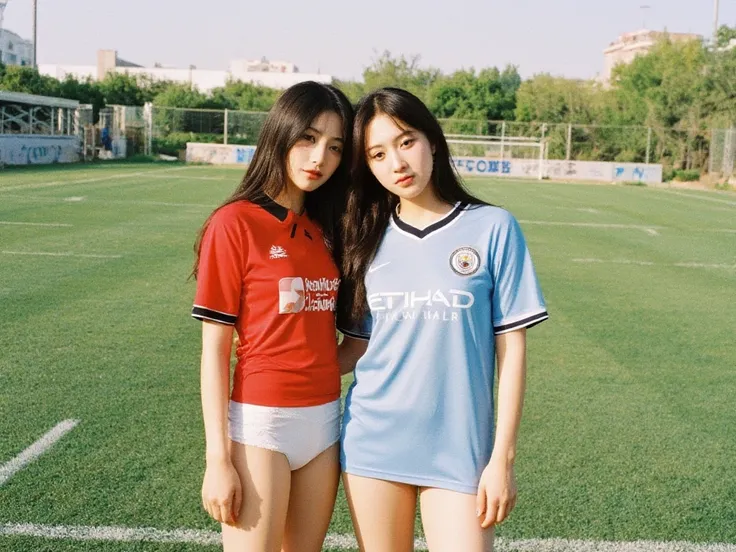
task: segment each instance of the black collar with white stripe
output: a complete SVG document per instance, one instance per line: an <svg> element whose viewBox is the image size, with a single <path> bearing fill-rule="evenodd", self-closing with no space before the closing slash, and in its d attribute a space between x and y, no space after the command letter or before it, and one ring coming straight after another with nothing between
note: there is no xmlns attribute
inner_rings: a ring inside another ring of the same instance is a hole
<svg viewBox="0 0 736 552"><path fill-rule="evenodd" d="M468 205L463 203L457 203L454 208L441 219L422 229L419 229L401 220L395 209L392 215L393 222L397 225L399 229L416 237L422 239L452 223L461 214Z"/></svg>

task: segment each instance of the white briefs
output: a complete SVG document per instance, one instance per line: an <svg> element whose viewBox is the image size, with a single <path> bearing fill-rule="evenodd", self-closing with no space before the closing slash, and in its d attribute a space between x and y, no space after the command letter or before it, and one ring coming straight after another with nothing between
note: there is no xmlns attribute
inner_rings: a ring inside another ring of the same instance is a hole
<svg viewBox="0 0 736 552"><path fill-rule="evenodd" d="M340 399L326 404L306 407L273 407L240 403L231 400L229 404L229 435L231 440L239 443L284 453L289 463L292 471L300 469L339 440L340 434Z"/></svg>

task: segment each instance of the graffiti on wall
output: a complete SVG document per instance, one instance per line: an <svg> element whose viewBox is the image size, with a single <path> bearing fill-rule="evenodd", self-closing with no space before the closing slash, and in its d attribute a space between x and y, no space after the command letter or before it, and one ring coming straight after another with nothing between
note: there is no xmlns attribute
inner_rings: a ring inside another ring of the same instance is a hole
<svg viewBox="0 0 736 552"><path fill-rule="evenodd" d="M21 165L67 163L79 161L80 155L79 139L72 137L41 137L4 135L0 137L0 163L8 165Z"/></svg>

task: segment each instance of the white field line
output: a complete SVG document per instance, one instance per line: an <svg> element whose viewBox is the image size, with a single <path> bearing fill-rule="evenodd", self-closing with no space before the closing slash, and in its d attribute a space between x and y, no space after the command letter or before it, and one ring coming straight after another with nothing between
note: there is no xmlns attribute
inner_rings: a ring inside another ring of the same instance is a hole
<svg viewBox="0 0 736 552"><path fill-rule="evenodd" d="M124 200L117 200L109 203L118 203L142 205L162 206L181 207L191 207L215 209L216 205L210 204L189 203L169 202L154 201L138 200L132 200L128 201ZM105 202L104 200L101 202Z"/></svg>
<svg viewBox="0 0 736 552"><path fill-rule="evenodd" d="M492 178L494 179L494 184L509 182L511 183L516 182L530 185L549 186L561 185L580 186L606 186L613 187L618 185L609 181L583 181L561 180L540 180L533 176L527 178L517 177L497 177L482 175L463 175L463 180L478 180Z"/></svg>
<svg viewBox="0 0 736 552"><path fill-rule="evenodd" d="M603 212L599 209L587 207L581 207L559 206L552 206L551 209L561 210L568 211L573 211L586 213L598 215Z"/></svg>
<svg viewBox="0 0 736 552"><path fill-rule="evenodd" d="M164 530L149 528L62 526L54 526L34 524L0 524L0 536L26 536L56 539L84 541L148 542L161 543L183 543L216 546L221 544L221 533L211 531L182 529ZM736 544L703 544L679 541L666 542L656 541L643 541L625 542L557 539L540 539L510 540L498 538L494 547L495 552L736 552ZM324 543L324 548L357 548L357 541L353 535L328 534ZM414 550L427 551L426 540L417 538L414 544Z"/></svg>
<svg viewBox="0 0 736 552"><path fill-rule="evenodd" d="M717 264L690 262L681 262L679 263L674 263L673 266L685 268L706 268L729 269L736 269L736 263L732 264Z"/></svg>
<svg viewBox="0 0 736 552"><path fill-rule="evenodd" d="M48 450L60 439L68 432L72 430L80 421L71 419L61 422L34 443L8 462L0 466L0 487L3 485L16 473L38 458Z"/></svg>
<svg viewBox="0 0 736 552"><path fill-rule="evenodd" d="M736 201L731 201L724 199L715 198L707 197L700 195L686 193L670 190L665 189L664 192L675 195L686 197L692 199L721 203L729 205L736 206Z"/></svg>
<svg viewBox="0 0 736 552"><path fill-rule="evenodd" d="M651 235L658 235L657 230L663 228L660 226L635 225L604 223L578 222L546 221L519 220L520 224L530 224L556 226L565 226L591 228L618 229L632 229L644 231Z"/></svg>
<svg viewBox="0 0 736 552"><path fill-rule="evenodd" d="M4 221L0 221L0 225L10 225L27 226L50 227L72 227L72 224L60 223L44 223L24 222Z"/></svg>
<svg viewBox="0 0 736 552"><path fill-rule="evenodd" d="M143 177L167 171L178 171L186 169L186 167L174 167L176 168L160 169L125 173L89 178L74 180L60 180L48 182L44 182L7 187L0 187L0 193L11 191L37 189L57 186L61 186L77 184L82 184L94 182L100 182L144 176Z"/></svg>
<svg viewBox="0 0 736 552"><path fill-rule="evenodd" d="M104 259L115 259L122 258L122 255L85 254L78 254L66 252L67 253L51 252L38 252L16 251L10 251L4 250L0 252L1 254L10 255L40 256L63 257L91 258Z"/></svg>
<svg viewBox="0 0 736 552"><path fill-rule="evenodd" d="M60 198L44 196L36 196L12 194L8 194L3 197L29 202L60 203L60 202L73 203L78 203L82 202L86 203L110 205L143 205L181 207L187 207L206 208L214 210L218 205L215 203L210 204L192 203L169 202L141 200L120 200L98 199L89 199L85 196L73 196L64 198Z"/></svg>
<svg viewBox="0 0 736 552"><path fill-rule="evenodd" d="M498 539L498 545L494 548L495 552L736 552L736 545L723 543L704 544L682 541L634 541L630 542L610 541L573 540L563 539L535 539L512 541Z"/></svg>
<svg viewBox="0 0 736 552"><path fill-rule="evenodd" d="M519 220L520 223L545 225L562 226L594 227L607 228L634 229L640 229L644 230L661 228L660 226L642 225L634 225L610 223L577 222L551 221Z"/></svg>
<svg viewBox="0 0 736 552"><path fill-rule="evenodd" d="M163 176L155 175L151 175L147 178L156 178L179 179L193 180L216 181L234 181L230 178L214 177L198 176L170 175L172 176L162 175Z"/></svg>
<svg viewBox="0 0 736 552"><path fill-rule="evenodd" d="M736 264L714 263L685 262L671 263L657 263L649 261L642 261L626 259L613 259L583 258L575 258L571 260L576 263L599 264L617 264L628 265L651 266L659 265L662 266L671 266L683 268L704 268L725 269L736 270Z"/></svg>

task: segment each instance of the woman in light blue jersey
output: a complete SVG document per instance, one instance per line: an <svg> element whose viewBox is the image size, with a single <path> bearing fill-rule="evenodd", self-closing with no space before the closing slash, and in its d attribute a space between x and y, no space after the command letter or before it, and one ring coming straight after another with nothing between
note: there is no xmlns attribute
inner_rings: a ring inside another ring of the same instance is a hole
<svg viewBox="0 0 736 552"><path fill-rule="evenodd" d="M426 539L430 552L476 552L492 550L494 526L507 518L516 501L514 465L525 384L526 356L526 329L549 317L523 235L512 214L475 198L464 189L453 168L446 140L436 119L419 99L402 89L384 88L367 95L358 105L354 129L353 181L344 218L343 280L339 310L340 329L346 334L340 350L341 371L345 374L355 369L355 380L348 393L343 419L341 461L344 483L360 548L366 552L407 552L413 549L415 511L418 497ZM497 426L494 431L494 372L498 368Z"/></svg>

